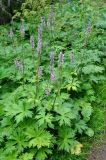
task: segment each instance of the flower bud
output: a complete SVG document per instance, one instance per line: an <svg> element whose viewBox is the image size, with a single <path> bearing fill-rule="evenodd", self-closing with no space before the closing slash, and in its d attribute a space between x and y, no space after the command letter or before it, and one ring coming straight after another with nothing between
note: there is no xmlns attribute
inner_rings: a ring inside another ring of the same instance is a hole
<svg viewBox="0 0 106 160"><path fill-rule="evenodd" d="M51 81L55 81L55 75L54 68L51 68L51 70L50 77Z"/></svg>
<svg viewBox="0 0 106 160"><path fill-rule="evenodd" d="M17 69L22 70L23 69L23 65L21 61L17 59L15 59L14 62Z"/></svg>

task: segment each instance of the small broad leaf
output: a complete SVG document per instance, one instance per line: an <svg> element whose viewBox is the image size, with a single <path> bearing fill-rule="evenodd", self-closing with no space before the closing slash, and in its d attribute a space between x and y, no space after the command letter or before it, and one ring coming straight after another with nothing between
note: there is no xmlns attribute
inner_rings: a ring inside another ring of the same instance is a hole
<svg viewBox="0 0 106 160"><path fill-rule="evenodd" d="M94 131L90 128L88 128L86 132L86 133L89 137L93 137L94 135Z"/></svg>
<svg viewBox="0 0 106 160"><path fill-rule="evenodd" d="M84 120L81 120L75 124L76 128L76 130L80 133L81 133L85 130L87 129L87 125Z"/></svg>

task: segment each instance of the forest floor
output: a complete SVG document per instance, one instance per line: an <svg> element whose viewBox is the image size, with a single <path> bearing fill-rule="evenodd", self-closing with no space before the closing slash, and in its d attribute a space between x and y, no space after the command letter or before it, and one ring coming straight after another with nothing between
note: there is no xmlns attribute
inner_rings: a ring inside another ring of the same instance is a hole
<svg viewBox="0 0 106 160"><path fill-rule="evenodd" d="M91 152L90 156L89 156L88 160L106 160L106 144L101 145L103 146L99 146L97 147L92 149Z"/></svg>
<svg viewBox="0 0 106 160"><path fill-rule="evenodd" d="M103 137L98 141L100 142L95 142L95 140L90 150L90 152L87 160L106 160L106 130L103 134Z"/></svg>

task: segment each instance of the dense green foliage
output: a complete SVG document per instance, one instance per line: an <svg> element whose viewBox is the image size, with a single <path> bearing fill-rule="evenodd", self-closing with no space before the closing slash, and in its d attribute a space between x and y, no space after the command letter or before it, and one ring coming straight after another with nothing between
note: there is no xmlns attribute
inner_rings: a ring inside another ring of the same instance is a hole
<svg viewBox="0 0 106 160"><path fill-rule="evenodd" d="M80 156L81 151L84 147L83 137L92 137L97 128L96 124L92 125L96 119L96 115L98 116L97 120L100 121L99 113L99 108L94 112L95 106L103 108L102 107L106 104L105 100L106 90L104 89L106 84L105 75L105 69L106 65L105 54L106 49L105 44L106 15L105 12L106 8L103 2L97 3L88 0L84 1L80 1L57 3L50 7L50 5L44 3L44 8L41 7L39 14L38 12L35 3L32 10L25 7L29 4L23 4L21 14L17 12L15 18L22 15L21 24L13 22L9 32L9 26L4 28L4 26L0 27L2 32L0 38L0 117L0 160L71 160L83 160Z"/></svg>

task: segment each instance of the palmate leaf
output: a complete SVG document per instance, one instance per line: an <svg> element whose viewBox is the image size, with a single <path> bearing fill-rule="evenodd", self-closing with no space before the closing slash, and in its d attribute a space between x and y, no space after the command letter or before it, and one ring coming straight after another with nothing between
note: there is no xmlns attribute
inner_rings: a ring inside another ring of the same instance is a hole
<svg viewBox="0 0 106 160"><path fill-rule="evenodd" d="M80 80L79 82L77 78L73 78L72 80L72 77L68 83L65 88L67 88L68 91L73 90L73 91L77 91L80 86Z"/></svg>
<svg viewBox="0 0 106 160"><path fill-rule="evenodd" d="M104 53L96 49L94 50L89 50L88 48L86 49L82 49L80 53L78 54L83 55L83 58L81 63L85 64L84 65L88 64L87 65L92 64L96 63L94 62L98 63L96 62L100 63L101 62L101 58L99 57ZM86 51L86 55L85 53Z"/></svg>
<svg viewBox="0 0 106 160"><path fill-rule="evenodd" d="M66 125L70 126L71 124L71 120L75 118L76 117L76 113L75 113L70 109L72 108L67 107L67 102L65 106L65 102L64 104L56 109L56 111L58 115L57 115L55 120L58 121L60 126L65 125Z"/></svg>
<svg viewBox="0 0 106 160"><path fill-rule="evenodd" d="M53 118L52 114L48 113L47 113L44 111L40 111L35 118L39 121L38 122L39 126L43 125L47 125L52 128L53 128L53 123L52 125Z"/></svg>
<svg viewBox="0 0 106 160"><path fill-rule="evenodd" d="M82 107L82 111L81 112L83 116L85 121L89 121L90 119L90 117L92 113L92 108L90 103L85 103L84 107L83 105Z"/></svg>
<svg viewBox="0 0 106 160"><path fill-rule="evenodd" d="M3 119L1 121L1 132L0 132L2 136L2 137L6 137L4 136L8 137L13 133L13 129L14 131L16 127L16 123L15 125L13 119L12 121L10 117L3 117ZM12 127L11 128L11 126L12 126Z"/></svg>
<svg viewBox="0 0 106 160"><path fill-rule="evenodd" d="M32 111L22 109L22 111L21 109L19 113L15 118L16 122L18 123L22 121L23 121L24 118L27 117L31 118L33 114Z"/></svg>
<svg viewBox="0 0 106 160"><path fill-rule="evenodd" d="M4 152L1 152L0 156L0 160L19 160L17 158L17 154L15 152L11 154L5 154L5 150Z"/></svg>
<svg viewBox="0 0 106 160"><path fill-rule="evenodd" d="M48 154L51 154L52 152L50 149L46 148L42 148L40 149L39 149L36 155L36 160L45 160L47 158Z"/></svg>
<svg viewBox="0 0 106 160"><path fill-rule="evenodd" d="M48 131L44 130L43 129L36 126L34 127L36 128L31 127L27 129L26 133L27 137L29 140L29 145L27 146L32 147L37 147L39 149L42 147L50 147L50 146L52 142L52 136Z"/></svg>
<svg viewBox="0 0 106 160"><path fill-rule="evenodd" d="M6 143L6 146L7 150L9 149L9 145L10 143L10 145L13 149L12 145L13 146L16 148L17 153L21 153L24 149L25 148L26 148L28 144L27 145L27 140L25 135L24 134L23 129L22 131L19 127L18 129L15 129L8 139L7 145ZM8 145L8 141L9 143Z"/></svg>
<svg viewBox="0 0 106 160"><path fill-rule="evenodd" d="M79 132L81 135L82 133L82 132L86 130L88 128L87 125L84 120L78 120L80 121L76 123L75 126L75 130Z"/></svg>
<svg viewBox="0 0 106 160"><path fill-rule="evenodd" d="M104 81L106 78L105 76L99 74L97 75L90 75L89 80L90 78L90 81L97 83Z"/></svg>
<svg viewBox="0 0 106 160"><path fill-rule="evenodd" d="M3 119L1 121L1 127L4 127L14 125L14 123L11 119L10 117L3 117Z"/></svg>
<svg viewBox="0 0 106 160"><path fill-rule="evenodd" d="M0 102L0 118L4 113L3 106ZM0 87L1 87L1 86L0 85Z"/></svg>
<svg viewBox="0 0 106 160"><path fill-rule="evenodd" d="M0 160L5 160L4 148L3 150L3 148L0 148Z"/></svg>
<svg viewBox="0 0 106 160"><path fill-rule="evenodd" d="M64 150L68 152L70 152L71 148L74 144L75 142L74 138L75 134L74 130L68 127L62 126L64 127L59 128L58 131L58 141L57 142L59 150Z"/></svg>
<svg viewBox="0 0 106 160"><path fill-rule="evenodd" d="M81 113L83 117L85 122L89 121L90 120L90 116L91 116L93 110L91 105L92 104L87 102L83 99L80 99L78 103L80 104L78 104L81 108Z"/></svg>
<svg viewBox="0 0 106 160"><path fill-rule="evenodd" d="M98 66L93 64L88 64L90 65L85 65L87 66L83 67L82 72L85 74L100 73L101 73L105 70L104 69L102 66Z"/></svg>
<svg viewBox="0 0 106 160"><path fill-rule="evenodd" d="M15 150L16 152L16 147L15 146L16 142L10 141L6 143L5 150L5 154L12 154Z"/></svg>
<svg viewBox="0 0 106 160"><path fill-rule="evenodd" d="M6 116L15 117L16 122L19 123L21 120L22 122L24 118L29 117L31 118L33 114L33 113L30 109L34 107L29 106L31 105L23 101L19 101L19 103L18 104L14 103L13 104L11 103L7 105L6 106L4 109L6 113Z"/></svg>
<svg viewBox="0 0 106 160"><path fill-rule="evenodd" d="M31 153L29 153L27 152L23 154L19 157L19 160L32 160L34 156L34 153L29 152Z"/></svg>

